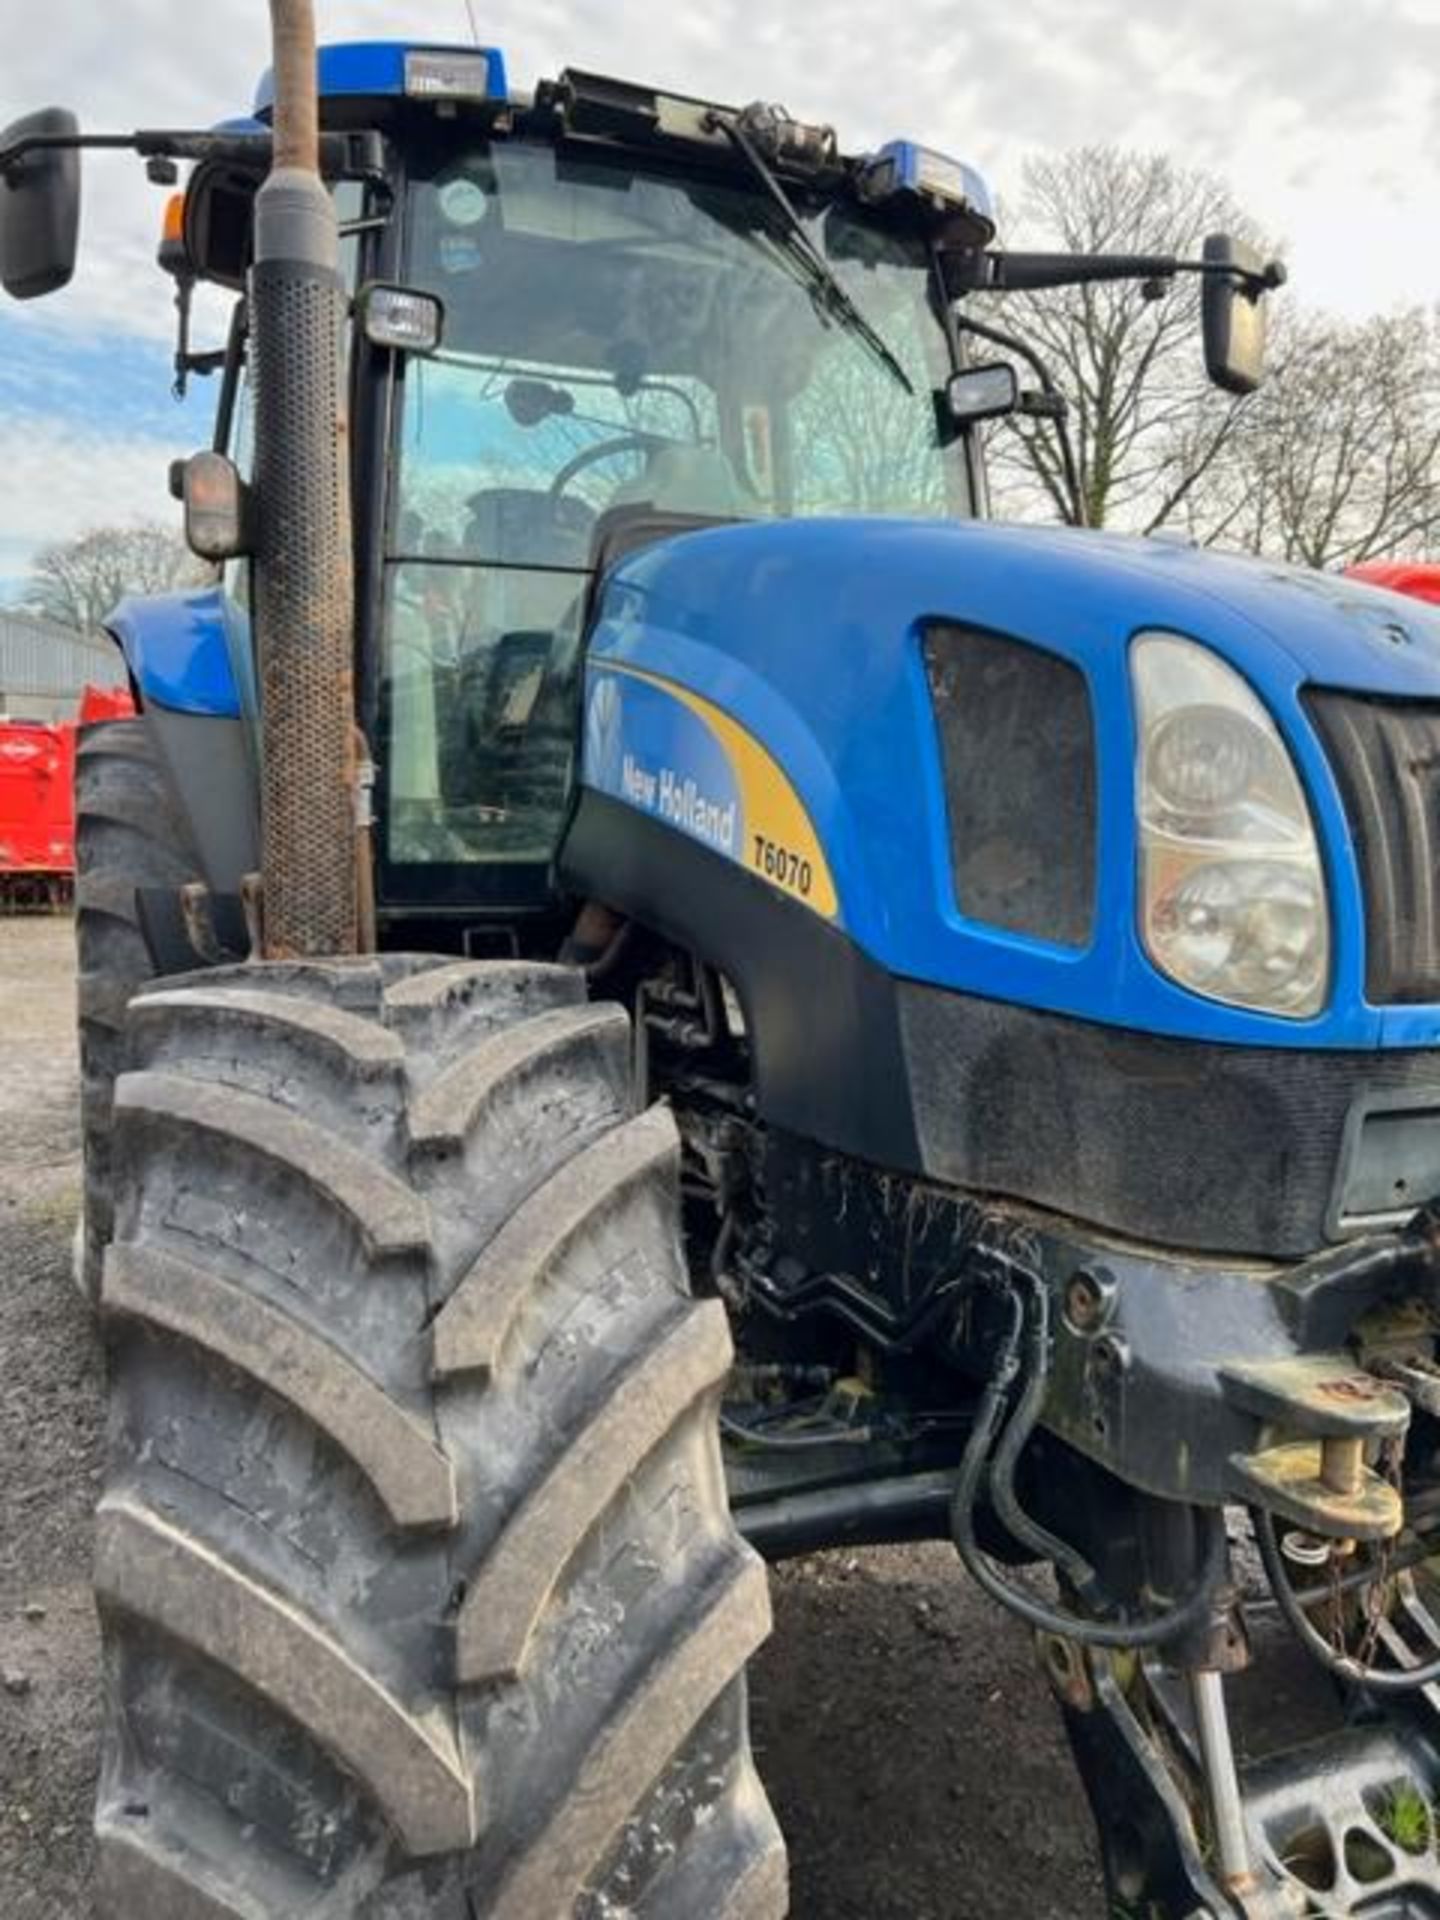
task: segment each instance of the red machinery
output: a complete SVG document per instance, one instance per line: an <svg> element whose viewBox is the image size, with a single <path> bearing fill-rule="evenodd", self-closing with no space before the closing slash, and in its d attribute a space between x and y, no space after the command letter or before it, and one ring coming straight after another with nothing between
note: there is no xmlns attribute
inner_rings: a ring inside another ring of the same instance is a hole
<svg viewBox="0 0 1440 1920"><path fill-rule="evenodd" d="M125 690L88 687L83 692L76 720L50 723L21 720L0 720L0 907L10 910L59 907L70 900L74 869L73 774L78 727L133 713L131 699Z"/></svg>
<svg viewBox="0 0 1440 1920"><path fill-rule="evenodd" d="M122 687L102 687L88 683L82 691L74 725L81 727L108 720L131 718L135 713L134 703L128 690Z"/></svg>
<svg viewBox="0 0 1440 1920"><path fill-rule="evenodd" d="M1440 604L1440 564L1408 561L1371 561L1361 563L1346 570L1348 577L1424 600Z"/></svg>
<svg viewBox="0 0 1440 1920"><path fill-rule="evenodd" d="M74 866L72 785L76 727L70 722L51 724L27 721L0 721L0 900L10 909L61 905L69 896Z"/></svg>

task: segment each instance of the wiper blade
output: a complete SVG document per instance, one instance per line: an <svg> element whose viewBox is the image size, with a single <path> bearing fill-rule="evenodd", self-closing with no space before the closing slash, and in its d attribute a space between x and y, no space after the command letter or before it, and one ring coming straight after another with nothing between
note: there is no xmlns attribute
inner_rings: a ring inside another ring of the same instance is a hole
<svg viewBox="0 0 1440 1920"><path fill-rule="evenodd" d="M726 134L783 215L783 245L789 256L801 266L808 284L824 311L861 339L908 393L914 395L915 387L898 358L860 310L819 249L814 244L788 195L745 129L734 120L716 115L712 122Z"/></svg>

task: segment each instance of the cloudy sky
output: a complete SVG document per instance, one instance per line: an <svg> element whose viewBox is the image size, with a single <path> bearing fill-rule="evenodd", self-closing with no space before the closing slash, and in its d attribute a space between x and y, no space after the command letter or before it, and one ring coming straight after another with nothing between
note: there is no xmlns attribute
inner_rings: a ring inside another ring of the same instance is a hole
<svg viewBox="0 0 1440 1920"><path fill-rule="evenodd" d="M1013 195L1025 155L1103 140L1163 151L1221 174L1264 229L1283 237L1295 288L1305 302L1357 317L1403 304L1440 302L1440 0L1000 0L967 6L931 0L877 9L871 0L703 0L695 6L639 0L470 0L480 36L504 49L519 87L571 63L725 100L778 99L799 117L833 121L850 151L903 134L961 155ZM36 546L100 522L172 515L163 485L169 458L204 441L210 398L204 383L183 410L169 398L170 287L152 264L162 198L132 158L88 158L82 265L70 289L44 303L0 308L0 593L14 593ZM72 106L90 130L207 124L245 108L268 51L265 0L45 0L43 32L9 35L0 84L0 120L48 103ZM317 0L322 38L469 39L466 0Z"/></svg>

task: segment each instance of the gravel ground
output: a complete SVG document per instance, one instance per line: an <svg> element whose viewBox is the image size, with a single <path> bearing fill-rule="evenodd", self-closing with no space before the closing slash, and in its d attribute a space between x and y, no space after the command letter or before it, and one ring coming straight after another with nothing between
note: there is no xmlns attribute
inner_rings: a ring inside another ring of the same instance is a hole
<svg viewBox="0 0 1440 1920"><path fill-rule="evenodd" d="M1034 1666L1026 1634L968 1587L949 1550L935 1545L819 1556L787 1565L774 1575L777 1632L758 1662L752 1691L758 1759L791 1842L794 1920L1079 1920L1104 1913L1094 1845L1052 1704ZM91 1520L101 1451L101 1361L88 1319L69 1277L69 1243L78 1203L70 929L61 919L0 920L0 1032L6 1036L6 1072L0 1082L0 1223L6 1254L0 1309L0 1920L78 1920L87 1912L89 1825L98 1707L97 1637L88 1584Z"/></svg>

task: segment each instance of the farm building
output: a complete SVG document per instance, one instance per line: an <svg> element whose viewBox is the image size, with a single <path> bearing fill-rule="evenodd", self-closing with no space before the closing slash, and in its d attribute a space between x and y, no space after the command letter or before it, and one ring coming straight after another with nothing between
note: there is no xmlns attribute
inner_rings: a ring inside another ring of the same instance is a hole
<svg viewBox="0 0 1440 1920"><path fill-rule="evenodd" d="M119 649L102 635L84 635L46 619L22 611L0 608L0 718L49 721L74 717L81 691L87 684L108 687L124 685L125 673Z"/></svg>

